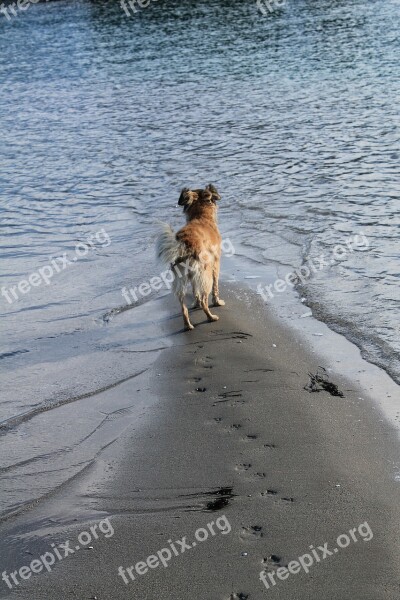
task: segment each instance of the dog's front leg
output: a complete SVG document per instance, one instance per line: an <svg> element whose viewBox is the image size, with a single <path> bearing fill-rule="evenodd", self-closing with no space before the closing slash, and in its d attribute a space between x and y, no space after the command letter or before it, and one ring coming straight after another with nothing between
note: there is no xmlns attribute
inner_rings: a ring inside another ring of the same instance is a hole
<svg viewBox="0 0 400 600"><path fill-rule="evenodd" d="M220 263L220 255L214 259L215 260L213 268L213 283L212 294L213 306L224 306L225 302L219 298L219 288L218 281L219 283Z"/></svg>
<svg viewBox="0 0 400 600"><path fill-rule="evenodd" d="M194 309L202 308L201 307L201 303L200 296L194 294L195 298L191 308Z"/></svg>

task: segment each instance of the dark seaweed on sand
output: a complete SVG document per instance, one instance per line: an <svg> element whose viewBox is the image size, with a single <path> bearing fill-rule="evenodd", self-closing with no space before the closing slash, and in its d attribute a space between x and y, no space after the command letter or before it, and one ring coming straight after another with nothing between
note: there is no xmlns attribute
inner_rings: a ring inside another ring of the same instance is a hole
<svg viewBox="0 0 400 600"><path fill-rule="evenodd" d="M314 392L326 391L333 396L342 397L343 399L344 395L343 392L339 390L336 384L332 383L329 379L325 368L320 366L319 366L317 371L315 375L309 372L308 374L310 378L308 384L303 388L311 393Z"/></svg>
<svg viewBox="0 0 400 600"><path fill-rule="evenodd" d="M206 495L214 495L217 497L211 501L207 502L205 510L210 511L215 511L220 510L228 505L230 501L234 496L232 487L222 487L222 488L210 492L206 492Z"/></svg>

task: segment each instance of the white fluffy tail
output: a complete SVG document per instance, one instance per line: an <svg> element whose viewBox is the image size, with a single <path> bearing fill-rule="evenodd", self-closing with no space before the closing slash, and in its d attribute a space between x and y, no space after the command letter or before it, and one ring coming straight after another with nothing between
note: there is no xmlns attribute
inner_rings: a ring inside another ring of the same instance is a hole
<svg viewBox="0 0 400 600"><path fill-rule="evenodd" d="M186 252L185 246L177 240L175 234L170 225L163 223L162 226L163 231L159 236L156 243L156 254L158 259L163 263L167 265L175 264L177 261L185 256Z"/></svg>
<svg viewBox="0 0 400 600"><path fill-rule="evenodd" d="M172 289L181 302L185 296L188 284L191 283L193 288L193 293L196 298L201 296L203 287L202 276L202 271L200 263L197 259L191 257L185 244L177 240L174 232L168 224L162 223L162 229L163 229L156 242L156 253L157 257L161 262L170 267L173 274Z"/></svg>

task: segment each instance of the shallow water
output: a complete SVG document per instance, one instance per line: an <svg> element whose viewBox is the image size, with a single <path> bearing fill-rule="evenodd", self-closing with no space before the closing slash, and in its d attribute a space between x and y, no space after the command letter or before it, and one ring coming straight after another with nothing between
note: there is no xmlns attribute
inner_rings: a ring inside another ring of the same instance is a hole
<svg viewBox="0 0 400 600"><path fill-rule="evenodd" d="M400 95L398 30L396 18L400 5L393 0L376 1L288 0L284 7L262 16L253 0L186 2L160 0L128 18L117 2L61 1L32 5L9 22L0 15L1 144L2 286L8 290L65 252L73 263L16 299L0 295L2 393L0 419L10 426L5 435L30 436L17 428L45 409L51 420L51 408L145 370L157 348L168 342L160 337L159 327L168 316L147 310L148 302L164 292L154 290L129 309L120 288L134 288L160 272L153 259L153 244L158 220L167 220L177 227L183 219L176 205L180 187L214 182L221 189L220 224L225 237L229 237L248 266L276 264L278 276L322 255L332 257L335 246L364 233L369 244L346 253L312 275L299 290L316 315L357 343L367 358L381 365L400 382L398 308L399 304L399 141L397 101ZM105 231L86 255L76 259L76 244ZM98 422L87 423L83 437L96 429ZM12 467L12 452L4 466ZM38 443L37 456L45 453Z"/></svg>

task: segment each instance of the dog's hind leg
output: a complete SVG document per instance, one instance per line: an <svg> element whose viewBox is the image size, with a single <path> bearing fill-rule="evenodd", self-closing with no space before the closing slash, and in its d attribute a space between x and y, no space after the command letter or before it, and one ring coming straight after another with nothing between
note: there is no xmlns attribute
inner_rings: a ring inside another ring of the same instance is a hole
<svg viewBox="0 0 400 600"><path fill-rule="evenodd" d="M192 330L195 328L194 327L190 321L188 309L185 303L185 301L184 297L180 297L179 299L180 301L183 317L184 322L184 326L186 330Z"/></svg>
<svg viewBox="0 0 400 600"><path fill-rule="evenodd" d="M184 322L184 328L187 330L191 330L195 328L190 321L188 309L185 303L186 290L188 281L186 270L183 266L176 266L174 270L175 271L174 275L175 275L173 283L173 289L180 303L181 308Z"/></svg>
<svg viewBox="0 0 400 600"><path fill-rule="evenodd" d="M213 306L224 306L225 302L219 298L219 283L220 261L220 257L216 257L215 262L213 268L213 283L212 292Z"/></svg>
<svg viewBox="0 0 400 600"><path fill-rule="evenodd" d="M201 307L205 313L209 321L215 321L220 320L218 316L211 313L209 309L208 302L208 295L203 295L201 299Z"/></svg>

